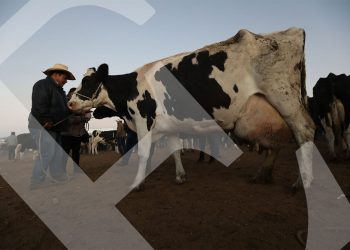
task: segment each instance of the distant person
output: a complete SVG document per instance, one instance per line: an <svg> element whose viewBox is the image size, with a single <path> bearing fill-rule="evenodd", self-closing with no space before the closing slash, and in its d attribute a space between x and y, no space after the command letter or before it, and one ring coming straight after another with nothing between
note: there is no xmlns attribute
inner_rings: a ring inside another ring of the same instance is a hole
<svg viewBox="0 0 350 250"><path fill-rule="evenodd" d="M219 155L219 151L220 139L217 133L209 133L206 135L200 135L198 139L199 139L199 146L200 154L198 159L197 162L203 162L204 160L204 156L205 156L204 152L206 144L206 142L208 142L211 152L210 158L209 159L209 163L215 161L215 157L218 157Z"/></svg>
<svg viewBox="0 0 350 250"><path fill-rule="evenodd" d="M132 130L127 126L125 122L124 121L125 126L126 138L125 153L120 164L121 165L123 166L128 164L130 158L132 153L132 150L131 150L138 142L138 140L137 133Z"/></svg>
<svg viewBox="0 0 350 250"><path fill-rule="evenodd" d="M68 155L72 152L72 158L74 162L73 165L73 170L74 174L81 173L81 168L79 167L80 161L80 150L82 139L88 133L85 128L85 124L91 119L91 112L87 112L82 114L75 114L71 115L67 121L65 130L62 133L62 146L66 154L63 163L65 166L68 159ZM76 88L71 88L67 95L67 100L69 100L73 94Z"/></svg>
<svg viewBox="0 0 350 250"><path fill-rule="evenodd" d="M15 149L18 143L17 140L17 135L16 137L15 132L11 132L11 135L6 138L6 140L8 147L8 160L15 160Z"/></svg>
<svg viewBox="0 0 350 250"><path fill-rule="evenodd" d="M62 143L62 131L64 130L65 124L70 112L67 106L67 98L63 87L68 80L75 80L75 78L66 65L60 64L55 64L54 66L42 72L48 76L44 79L40 80L34 84L32 92L32 103L31 112L28 119L29 122L28 127L32 137L38 146L38 150L39 156L34 164L31 181L31 188L35 188L42 185L47 174L46 172L49 168L53 181L58 182L63 182L67 180L66 172L62 162L63 161L64 153L61 147Z"/></svg>
<svg viewBox="0 0 350 250"><path fill-rule="evenodd" d="M118 148L118 150L122 157L126 152L126 131L125 126L126 128L126 123L122 120L117 120L117 131L116 140Z"/></svg>

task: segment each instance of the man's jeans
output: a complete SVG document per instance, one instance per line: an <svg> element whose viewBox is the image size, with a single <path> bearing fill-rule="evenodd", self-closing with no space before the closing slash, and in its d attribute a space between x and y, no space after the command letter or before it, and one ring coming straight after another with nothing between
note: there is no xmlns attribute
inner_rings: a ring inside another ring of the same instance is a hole
<svg viewBox="0 0 350 250"><path fill-rule="evenodd" d="M8 146L8 159L10 160L14 160L15 158L15 150L16 146Z"/></svg>
<svg viewBox="0 0 350 250"><path fill-rule="evenodd" d="M44 181L48 169L50 170L50 174L52 178L59 180L66 177L66 172L64 164L64 152L61 146L61 134L57 132L47 131L44 129L29 128L30 133L38 147L39 156L35 161L32 173L32 182L36 183L40 183Z"/></svg>

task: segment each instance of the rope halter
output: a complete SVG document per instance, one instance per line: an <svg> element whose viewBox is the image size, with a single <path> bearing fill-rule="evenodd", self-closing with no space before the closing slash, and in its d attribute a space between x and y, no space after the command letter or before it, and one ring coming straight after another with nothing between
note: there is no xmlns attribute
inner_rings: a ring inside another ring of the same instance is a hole
<svg viewBox="0 0 350 250"><path fill-rule="evenodd" d="M88 100L92 102L93 102L94 99L96 99L97 92L101 89L102 85L103 82L101 82L98 87L92 95L92 97L89 97L84 95L77 92L78 93L74 93L78 96L83 97Z"/></svg>

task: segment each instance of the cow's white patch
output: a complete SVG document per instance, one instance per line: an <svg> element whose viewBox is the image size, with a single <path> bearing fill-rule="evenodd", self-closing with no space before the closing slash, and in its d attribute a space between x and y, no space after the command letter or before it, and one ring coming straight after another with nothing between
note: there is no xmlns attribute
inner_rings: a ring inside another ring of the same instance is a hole
<svg viewBox="0 0 350 250"><path fill-rule="evenodd" d="M112 101L109 97L108 93L105 87L102 84L101 90L99 94L96 99L93 100L92 104L93 108L95 108L99 106L105 106L115 111L117 111Z"/></svg>
<svg viewBox="0 0 350 250"><path fill-rule="evenodd" d="M104 139L103 138L99 136L99 132L96 136L92 137L91 142L91 154L96 155L98 154L98 145L99 143L103 143L104 141Z"/></svg>
<svg viewBox="0 0 350 250"><path fill-rule="evenodd" d="M192 64L198 64L198 61L196 57L192 58Z"/></svg>

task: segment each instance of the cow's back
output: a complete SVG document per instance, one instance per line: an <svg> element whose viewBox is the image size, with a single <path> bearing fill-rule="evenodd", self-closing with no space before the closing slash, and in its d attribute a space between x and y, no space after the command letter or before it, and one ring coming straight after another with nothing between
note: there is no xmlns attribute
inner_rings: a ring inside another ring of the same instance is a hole
<svg viewBox="0 0 350 250"><path fill-rule="evenodd" d="M30 133L23 133L25 134L21 134L17 135L17 140L18 144L21 144L21 152L22 152L26 149L30 149L37 150L38 146L35 142Z"/></svg>
<svg viewBox="0 0 350 250"><path fill-rule="evenodd" d="M135 102L142 99L141 94L150 91L152 97L157 103L157 115L168 115L181 120L188 118L200 120L205 118L191 109L191 101L178 96L178 88L174 87L174 83L169 84L169 80L162 72L170 73L189 93L201 106L208 115L216 120L218 124L225 129L233 128L241 110L251 95L258 94L266 95L269 100L272 95L268 92L273 88L285 85L293 85L294 93L284 93L286 101L288 98L306 100L305 81L304 48L304 30L295 28L291 28L286 31L260 35L244 30L239 31L235 36L225 41L213 44L192 52L175 55L144 66L137 70L140 96ZM187 105L187 109L183 109L184 101ZM181 110L178 114L175 110ZM149 87L145 86L150 83Z"/></svg>

